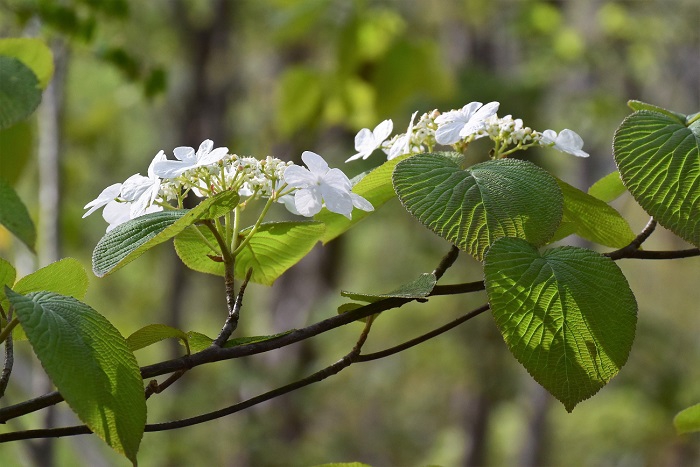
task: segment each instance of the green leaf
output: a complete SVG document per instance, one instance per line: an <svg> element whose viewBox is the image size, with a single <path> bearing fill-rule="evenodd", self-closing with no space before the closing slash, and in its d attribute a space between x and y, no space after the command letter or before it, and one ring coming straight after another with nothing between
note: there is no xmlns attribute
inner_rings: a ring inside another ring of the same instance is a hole
<svg viewBox="0 0 700 467"><path fill-rule="evenodd" d="M4 179L0 178L0 224L4 225L6 228L33 251L36 238L36 233L34 225L30 217L26 207L13 188Z"/></svg>
<svg viewBox="0 0 700 467"><path fill-rule="evenodd" d="M287 68L279 80L278 97L278 107L276 124L282 134L288 136L303 128L309 128L319 118L323 95L324 82L322 77L317 70L304 65Z"/></svg>
<svg viewBox="0 0 700 467"><path fill-rule="evenodd" d="M7 307L6 304L10 303L6 301L5 292L4 293L5 286L12 287L14 283L16 276L16 271L12 265L12 264L0 257L0 306L1 304L6 313L7 311Z"/></svg>
<svg viewBox="0 0 700 467"><path fill-rule="evenodd" d="M616 131L613 144L615 160L624 184L638 203L663 226L682 238L696 246L700 246L700 120L687 127L677 119L665 114L643 110L628 116Z"/></svg>
<svg viewBox="0 0 700 467"><path fill-rule="evenodd" d="M543 245L553 236L562 219L562 195L554 177L530 162L513 159L503 159L484 162L463 170L451 159L439 154L420 154L409 158L397 164L393 177L394 187L404 207L429 229L480 260L491 243L503 236L523 238L536 245Z"/></svg>
<svg viewBox="0 0 700 467"><path fill-rule="evenodd" d="M189 355L190 351L187 334L185 332L173 327L162 324L151 324L140 329L131 334L126 340L127 344L132 352L144 348L168 338L175 338L180 339L186 348Z"/></svg>
<svg viewBox="0 0 700 467"><path fill-rule="evenodd" d="M15 57L0 56L0 130L7 128L29 116L37 107L41 100L41 92L37 79L32 70Z"/></svg>
<svg viewBox="0 0 700 467"><path fill-rule="evenodd" d="M45 89L53 75L54 70L53 55L50 49L42 40L34 38L8 38L4 39L0 39L0 56L8 56L13 57L19 60L25 65L30 68L39 81L39 85L41 89Z"/></svg>
<svg viewBox="0 0 700 467"><path fill-rule="evenodd" d="M214 219L224 215L234 209L239 200L238 194L232 191L225 191L205 200L191 210L182 210L164 211L145 215L129 221L116 227L105 235L97 244L93 253L93 271L98 277L102 277L119 269L140 256L149 249L174 237L190 225L203 220Z"/></svg>
<svg viewBox="0 0 700 467"><path fill-rule="evenodd" d="M71 408L86 425L115 450L123 454L135 464L146 421L146 407L143 385L139 367L125 340L111 323L93 309L75 299L49 292L37 292L24 296L6 289L6 293L12 304L34 350L46 372Z"/></svg>
<svg viewBox="0 0 700 467"><path fill-rule="evenodd" d="M608 203L616 199L627 191L621 179L618 171L614 171L595 182L588 190L588 194L607 203Z"/></svg>
<svg viewBox="0 0 700 467"><path fill-rule="evenodd" d="M373 206L375 211L384 204L396 196L392 184L392 174L396 165L403 160L410 156L406 155L387 161L372 171L355 184L352 191L368 200ZM324 244L334 239L368 216L373 213L355 209L352 214L352 221L337 213L333 213L324 208L314 219L326 224L326 231L322 238Z"/></svg>
<svg viewBox="0 0 700 467"><path fill-rule="evenodd" d="M258 230L235 259L234 276L243 279L249 268L253 269L251 281L259 284L270 285L283 273L306 255L320 239L325 230L324 224L317 222L272 222L261 224ZM175 240L175 248L178 255L185 265L194 270L200 272L224 276L224 267L217 243L209 229L202 227L193 227L182 232ZM251 229L247 228L240 232L240 237L244 238ZM201 236L206 238L209 244L216 247L214 252ZM193 229L198 228L200 235Z"/></svg>
<svg viewBox="0 0 700 467"><path fill-rule="evenodd" d="M685 434L700 431L700 404L696 404L681 411L675 416L673 422L678 434Z"/></svg>
<svg viewBox="0 0 700 467"><path fill-rule="evenodd" d="M14 186L21 175L27 163L30 159L32 155L34 136L34 129L29 121L21 121L6 129L0 131L0 146L2 153L2 157L0 157L0 178L6 180L10 185Z"/></svg>
<svg viewBox="0 0 700 467"><path fill-rule="evenodd" d="M579 402L592 396L615 376L627 360L635 334L637 304L623 273L612 260L590 250L568 246L551 249L540 254L535 246L515 237L496 240L486 255L484 268L486 289L495 321L510 351L535 379L571 411Z"/></svg>
<svg viewBox="0 0 700 467"><path fill-rule="evenodd" d="M557 181L564 197L563 223L551 241L555 241L574 233L583 238L595 243L616 248L624 247L634 240L635 235L628 223L616 210L604 202L558 179Z"/></svg>
<svg viewBox="0 0 700 467"><path fill-rule="evenodd" d="M203 334L195 331L189 331L187 335L191 350L194 354L210 347L215 340ZM275 335L243 337L231 339L226 342L223 347L227 348L269 340L286 335L294 331L290 330Z"/></svg>
<svg viewBox="0 0 700 467"><path fill-rule="evenodd" d="M415 280L402 285L393 291L385 294L371 294L357 293L345 291L341 291L341 295L354 300L367 302L371 303L384 298L407 298L414 299L427 297L432 291L437 281L435 275L431 273L423 273Z"/></svg>
<svg viewBox="0 0 700 467"><path fill-rule="evenodd" d="M685 123L686 115L676 112L651 104L635 100L629 100L628 105L632 110L637 111L648 111L662 114L680 123Z"/></svg>

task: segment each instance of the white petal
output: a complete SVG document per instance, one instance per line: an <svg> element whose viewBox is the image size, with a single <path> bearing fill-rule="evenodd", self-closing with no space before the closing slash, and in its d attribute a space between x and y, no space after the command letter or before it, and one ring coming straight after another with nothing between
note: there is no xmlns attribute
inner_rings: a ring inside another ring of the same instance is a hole
<svg viewBox="0 0 700 467"><path fill-rule="evenodd" d="M123 183L121 193L122 197L128 201L133 201L142 195L149 187L152 183L152 180L139 174L135 174L130 177Z"/></svg>
<svg viewBox="0 0 700 467"><path fill-rule="evenodd" d="M120 195L122 185L120 182L115 184L111 185L103 190L96 199L92 201L85 205L84 209L89 209L82 217L84 218L96 211L98 209L112 201Z"/></svg>
<svg viewBox="0 0 700 467"><path fill-rule="evenodd" d="M325 160L319 155L313 152L309 151L304 151L301 156L302 160L306 165L311 173L315 175L324 175L329 169L329 167Z"/></svg>
<svg viewBox="0 0 700 467"><path fill-rule="evenodd" d="M189 162L165 160L154 163L153 172L156 176L166 179L171 179L177 177L192 167L193 167Z"/></svg>
<svg viewBox="0 0 700 467"><path fill-rule="evenodd" d="M492 101L482 106L472 115L471 119L483 120L497 113L498 109L499 109L500 103L496 101Z"/></svg>
<svg viewBox="0 0 700 467"><path fill-rule="evenodd" d="M390 150L388 155L387 160L391 160L402 155L407 153L406 149L407 145L407 139L408 141L407 135L404 134L397 139L392 146Z"/></svg>
<svg viewBox="0 0 700 467"><path fill-rule="evenodd" d="M154 178L157 174L156 175L154 171L155 169L155 165L160 162L166 161L167 159L165 152L161 150L157 154L153 159L149 165L148 170L148 175L150 178Z"/></svg>
<svg viewBox="0 0 700 467"><path fill-rule="evenodd" d="M311 217L320 212L322 205L322 198L317 186L312 186L314 187L298 190L295 194L294 198L296 210L302 215L307 217Z"/></svg>
<svg viewBox="0 0 700 467"><path fill-rule="evenodd" d="M320 186L320 191L326 206L329 211L341 214L350 219L353 206L352 200L348 191L324 184Z"/></svg>
<svg viewBox="0 0 700 467"><path fill-rule="evenodd" d="M328 171L322 179L321 186L326 185L331 186L340 190L346 191L350 191L352 186L347 176L338 168L335 168Z"/></svg>
<svg viewBox="0 0 700 467"><path fill-rule="evenodd" d="M176 158L184 162L195 163L196 161L196 157L195 153L194 148L181 146L182 147L176 147L173 152Z"/></svg>
<svg viewBox="0 0 700 467"><path fill-rule="evenodd" d="M213 164L219 161L225 157L228 152L228 148L224 147L220 147L213 150L202 155L198 159L197 166L204 166Z"/></svg>
<svg viewBox="0 0 700 467"><path fill-rule="evenodd" d="M196 155L198 159L204 156L212 150L213 146L213 141L209 139L202 141L197 151Z"/></svg>
<svg viewBox="0 0 700 467"><path fill-rule="evenodd" d="M440 125L436 131L435 135L437 143L444 145L449 145L455 143L461 139L460 134L461 129L464 127L465 121L450 121L450 122Z"/></svg>
<svg viewBox="0 0 700 467"><path fill-rule="evenodd" d="M370 155L363 152L360 152L352 156L345 161L346 163L352 161L362 158L365 159Z"/></svg>
<svg viewBox="0 0 700 467"><path fill-rule="evenodd" d="M386 139L387 139L393 129L393 121L390 119L388 119L383 121L374 128L373 133L372 131L375 141L375 148L379 146Z"/></svg>
<svg viewBox="0 0 700 467"><path fill-rule="evenodd" d="M352 201L353 206L361 210L370 212L375 210L370 202L361 196L355 193L350 192L350 196Z"/></svg>
<svg viewBox="0 0 700 467"><path fill-rule="evenodd" d="M106 231L109 231L118 225L127 221L130 219L130 203L120 203L115 201L106 205L102 214L104 219L110 224Z"/></svg>
<svg viewBox="0 0 700 467"><path fill-rule="evenodd" d="M293 195L289 194L281 197L278 201L283 204L288 211L295 215L301 215L297 209L296 210L295 202L295 198Z"/></svg>
<svg viewBox="0 0 700 467"><path fill-rule="evenodd" d="M285 169L284 178L286 183L293 187L300 188L305 188L311 185L316 185L319 179L306 168L296 165L291 165Z"/></svg>
<svg viewBox="0 0 700 467"><path fill-rule="evenodd" d="M564 129L557 135L555 146L564 152L580 157L587 157L590 155L581 149L584 143L581 137L575 132L568 129Z"/></svg>
<svg viewBox="0 0 700 467"><path fill-rule="evenodd" d="M557 134L554 130L548 129L543 132L542 133L542 141L546 144L544 145L550 144L555 142L557 137Z"/></svg>
<svg viewBox="0 0 700 467"><path fill-rule="evenodd" d="M365 157L369 155L377 146L373 132L366 128L361 129L355 137L355 148L357 152Z"/></svg>

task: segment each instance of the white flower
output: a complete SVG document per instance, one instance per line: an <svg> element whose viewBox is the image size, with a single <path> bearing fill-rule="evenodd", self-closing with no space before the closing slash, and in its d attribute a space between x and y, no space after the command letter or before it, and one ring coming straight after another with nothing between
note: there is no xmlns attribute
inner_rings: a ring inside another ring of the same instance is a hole
<svg viewBox="0 0 700 467"><path fill-rule="evenodd" d="M393 144L390 150L388 155L387 160L391 160L395 158L404 154L409 154L411 151L410 145L413 133L414 120L418 112L417 111L412 114L412 116L406 133L400 136Z"/></svg>
<svg viewBox="0 0 700 467"><path fill-rule="evenodd" d="M136 218L148 212L154 212L154 209L147 210L159 194L160 186L160 178L155 174L154 167L161 162L165 161L166 157L164 151L159 151L150 164L147 177L137 174L131 176L123 183L121 193L122 197L131 204L130 211L130 218ZM161 209L155 209L156 212Z"/></svg>
<svg viewBox="0 0 700 467"><path fill-rule="evenodd" d="M109 224L106 231L108 232L117 226L131 219L130 214L130 203L122 202L108 203L102 213L104 219Z"/></svg>
<svg viewBox="0 0 700 467"><path fill-rule="evenodd" d="M457 142L461 139L469 136L484 128L484 121L496 113L500 104L494 101L484 105L480 102L473 102L464 106L462 109L450 111L440 115L434 120L438 125L435 135L437 143L445 145L453 144Z"/></svg>
<svg viewBox="0 0 700 467"><path fill-rule="evenodd" d="M350 219L353 206L366 211L372 211L373 207L367 200L351 191L351 183L345 174L337 168L331 169L323 158L317 154L309 151L304 151L301 158L309 169L294 165L287 167L284 173L285 182L292 187L297 188L294 197L295 208L302 216L311 217L318 213L324 204L329 211L341 214Z"/></svg>
<svg viewBox="0 0 700 467"><path fill-rule="evenodd" d="M582 138L574 131L567 129L562 130L558 135L555 131L548 129L543 132L541 138L541 144L545 146L551 146L560 151L580 157L589 157L589 154L582 150L583 144L584 144Z"/></svg>
<svg viewBox="0 0 700 467"><path fill-rule="evenodd" d="M380 147L385 140L386 140L393 129L393 121L389 119L383 121L379 124L371 132L367 127L360 130L355 137L355 149L359 152L345 161L347 162L345 163L362 158L366 159L371 155L373 151Z"/></svg>
<svg viewBox="0 0 700 467"><path fill-rule="evenodd" d="M228 152L228 148L224 147L213 149L213 142L207 138L199 147L196 154L193 147L178 147L174 149L174 155L179 160L163 160L156 164L154 173L161 178L175 178L190 169L214 164L224 158Z"/></svg>
<svg viewBox="0 0 700 467"><path fill-rule="evenodd" d="M85 205L84 209L90 209L81 217L83 218L87 217L98 209L111 203L118 204L115 199L120 196L122 185L121 183L116 183L104 189L96 199L92 201Z"/></svg>

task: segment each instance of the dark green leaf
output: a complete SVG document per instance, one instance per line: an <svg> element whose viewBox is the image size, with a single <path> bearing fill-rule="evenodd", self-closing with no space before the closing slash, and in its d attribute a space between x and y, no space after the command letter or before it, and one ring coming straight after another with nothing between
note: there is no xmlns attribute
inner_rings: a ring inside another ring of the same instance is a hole
<svg viewBox="0 0 700 467"><path fill-rule="evenodd" d="M555 179L544 170L529 162L512 159L503 159L484 162L463 170L451 159L439 154L420 154L409 158L397 164L393 177L394 187L404 207L429 229L480 260L491 243L502 236L524 238L535 245L544 245L552 236L562 220L562 195Z"/></svg>
<svg viewBox="0 0 700 467"><path fill-rule="evenodd" d="M688 126L669 114L642 110L627 117L616 131L613 144L615 160L624 184L638 203L663 226L696 246L700 246L700 120Z"/></svg>
<svg viewBox="0 0 700 467"><path fill-rule="evenodd" d="M357 293L345 291L341 291L341 295L354 300L367 302L371 303L384 298L409 298L414 299L427 297L432 291L437 281L435 275L431 273L425 273L420 275L417 279L408 283L402 285L393 291L385 294L371 294Z"/></svg>
<svg viewBox="0 0 700 467"><path fill-rule="evenodd" d="M29 121L21 121L10 127L0 131L0 148L1 153L0 162L0 178L5 179L10 185L14 186L19 178L32 155L34 135L33 127Z"/></svg>
<svg viewBox="0 0 700 467"><path fill-rule="evenodd" d="M41 100L41 92L37 78L30 68L16 58L4 56L0 56L0 130L7 128L29 116L37 107Z"/></svg>
<svg viewBox="0 0 700 467"><path fill-rule="evenodd" d="M0 224L4 226L33 251L36 238L36 233L34 225L30 217L26 207L13 188L4 179L0 178Z"/></svg>
<svg viewBox="0 0 700 467"><path fill-rule="evenodd" d="M8 262L2 258L0 258L0 304L6 313L7 309L6 305L10 302L6 302L5 291L4 293L5 286L12 288L15 281L16 275L16 271L12 265Z"/></svg>
<svg viewBox="0 0 700 467"><path fill-rule="evenodd" d="M41 89L45 89L53 75L54 69L53 55L50 49L42 40L34 38L7 38L5 39L0 39L0 56L6 56L13 57L21 61L25 65L30 68L38 80Z"/></svg>
<svg viewBox="0 0 700 467"><path fill-rule="evenodd" d="M143 385L139 367L125 340L111 323L93 309L75 299L48 292L38 292L23 296L6 289L6 293L15 310L35 353L50 378L71 408L86 425L115 450L123 454L135 464L146 421L146 407Z"/></svg>
<svg viewBox="0 0 700 467"><path fill-rule="evenodd" d="M187 210L164 211L145 215L129 221L116 227L105 235L97 244L93 253L93 271L98 277L102 277L115 271L137 258L149 249L174 237L190 225L205 220L218 218L234 209L239 199L238 194L232 191L226 191L203 201L193 209Z"/></svg>
<svg viewBox="0 0 700 467"><path fill-rule="evenodd" d="M541 255L536 248L522 239L504 238L496 241L485 256L485 283L490 305L497 325L511 352L535 379L571 411L580 402L592 396L615 376L627 360L635 334L637 305L635 299L623 274L612 260L590 250L568 246L547 250Z"/></svg>

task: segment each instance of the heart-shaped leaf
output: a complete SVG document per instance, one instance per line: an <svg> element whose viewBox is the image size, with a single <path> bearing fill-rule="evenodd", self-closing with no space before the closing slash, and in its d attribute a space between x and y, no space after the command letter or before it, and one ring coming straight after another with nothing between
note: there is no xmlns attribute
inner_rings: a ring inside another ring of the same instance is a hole
<svg viewBox="0 0 700 467"><path fill-rule="evenodd" d="M226 214L237 206L239 199L238 194L232 191L225 191L203 201L192 210L179 210L165 211L148 214L119 225L105 235L97 244L93 253L93 271L98 277L102 277L119 269L135 259L151 248L176 236L190 225L203 220L215 219Z"/></svg>
<svg viewBox="0 0 700 467"><path fill-rule="evenodd" d="M36 292L25 296L6 289L7 296L14 308L34 351L48 375L71 408L86 425L115 450L123 454L135 464L146 421L146 405L142 380L138 364L126 341L108 320L91 308L78 300L49 292Z"/></svg>
<svg viewBox="0 0 700 467"><path fill-rule="evenodd" d="M404 207L429 229L480 260L489 246L498 238L505 236L523 238L536 245L543 245L553 236L562 219L562 195L554 177L530 162L512 159L493 160L475 165L465 170L456 165L453 159L441 154L419 154L400 162L394 170L393 179L394 187Z"/></svg>
<svg viewBox="0 0 700 467"><path fill-rule="evenodd" d="M688 123L673 113L640 110L627 117L616 131L613 144L615 160L624 184L638 203L663 226L696 246L700 246L700 120Z"/></svg>
<svg viewBox="0 0 700 467"><path fill-rule="evenodd" d="M627 360L635 334L637 305L635 299L623 274L612 260L591 250L568 246L551 249L540 254L536 247L523 240L515 238L501 238L493 244L486 255L484 268L486 290L496 323L511 352L535 379L571 411L580 402L592 396L615 376Z"/></svg>
<svg viewBox="0 0 700 467"><path fill-rule="evenodd" d="M303 258L320 239L325 230L325 224L318 222L271 222L261 224L246 246L238 254L235 259L234 272L235 277L243 279L250 268L253 270L250 281L270 286L284 272ZM212 233L207 228L194 226L179 234L175 240L176 252L185 265L196 271L224 276L224 265L221 258L221 252ZM251 229L241 230L240 237L244 238Z"/></svg>

